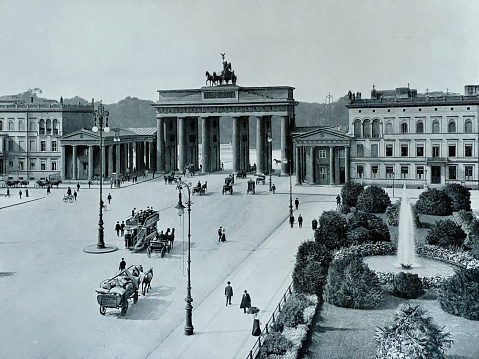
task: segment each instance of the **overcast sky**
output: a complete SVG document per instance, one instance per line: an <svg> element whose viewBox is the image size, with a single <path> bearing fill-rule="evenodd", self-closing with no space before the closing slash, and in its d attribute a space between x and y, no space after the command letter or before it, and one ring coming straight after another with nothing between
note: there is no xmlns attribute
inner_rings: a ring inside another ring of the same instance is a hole
<svg viewBox="0 0 479 359"><path fill-rule="evenodd" d="M226 53L226 61L231 62L240 86L294 86L296 101L324 102L329 92L336 99L351 90L368 97L373 84L379 89L392 89L409 85L421 92L439 90L463 93L464 84L479 84L479 0L435 0L431 1L353 0L237 1L215 0L194 1L164 0L139 1L125 0L0 0L0 95L15 94L37 87L43 90L42 97L57 99L77 96L114 103L128 96L156 101L158 89L182 89L199 88L205 85L205 72L222 71L220 52Z"/></svg>

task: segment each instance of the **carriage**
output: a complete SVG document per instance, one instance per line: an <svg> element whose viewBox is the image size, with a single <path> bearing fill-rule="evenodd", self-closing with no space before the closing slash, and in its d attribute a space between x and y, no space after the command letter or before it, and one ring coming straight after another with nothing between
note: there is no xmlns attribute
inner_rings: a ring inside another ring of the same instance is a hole
<svg viewBox="0 0 479 359"><path fill-rule="evenodd" d="M171 234L168 227L166 234L161 233L155 238L150 241L147 250L147 255L150 259L150 257L155 254L159 254L163 258L165 254L170 252L173 247L174 239L174 233L175 229L173 228Z"/></svg>
<svg viewBox="0 0 479 359"><path fill-rule="evenodd" d="M228 184L223 185L222 193L223 195L227 192L229 192L229 194L232 194L233 192L233 187L231 183L231 182L226 183Z"/></svg>
<svg viewBox="0 0 479 359"><path fill-rule="evenodd" d="M96 289L97 295L97 301L100 306L100 314L105 315L106 311L106 308L120 308L122 316L126 315L129 305L128 300L133 298L133 303L138 302L138 290L142 280L141 272L143 271L143 267L140 265L131 265L127 268L120 271L117 275L110 279L106 279L100 283L100 288Z"/></svg>
<svg viewBox="0 0 479 359"><path fill-rule="evenodd" d="M257 184L262 183L264 186L266 179L264 174L257 174L256 183Z"/></svg>
<svg viewBox="0 0 479 359"><path fill-rule="evenodd" d="M176 173L172 172L171 174L165 175L164 174L165 183L172 184L172 183L176 183L181 180L181 177L174 174Z"/></svg>
<svg viewBox="0 0 479 359"><path fill-rule="evenodd" d="M238 170L236 176L236 178L246 178L246 176L247 176L245 171L243 170Z"/></svg>
<svg viewBox="0 0 479 359"><path fill-rule="evenodd" d="M225 184L234 184L234 175L230 174L229 176L225 178Z"/></svg>
<svg viewBox="0 0 479 359"><path fill-rule="evenodd" d="M251 178L247 183L248 185L247 190L247 194L255 194L255 180L254 182Z"/></svg>
<svg viewBox="0 0 479 359"><path fill-rule="evenodd" d="M125 238L125 246L130 249L137 251L148 247L150 241L156 237L158 233L157 230L157 223L159 220L159 212L155 211L151 208L139 211L125 220L125 227L126 231Z"/></svg>
<svg viewBox="0 0 479 359"><path fill-rule="evenodd" d="M192 194L199 194L201 195L206 193L207 187L207 182L206 182L202 185L196 186L192 188Z"/></svg>

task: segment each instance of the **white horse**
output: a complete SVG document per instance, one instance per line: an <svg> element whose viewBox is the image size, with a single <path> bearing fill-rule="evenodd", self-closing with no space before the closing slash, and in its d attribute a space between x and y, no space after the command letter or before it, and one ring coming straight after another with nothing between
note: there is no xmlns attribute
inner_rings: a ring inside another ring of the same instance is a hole
<svg viewBox="0 0 479 359"><path fill-rule="evenodd" d="M141 280L142 293L144 296L146 292L148 292L151 287L151 283L153 276L153 268L150 268L149 270L142 275Z"/></svg>

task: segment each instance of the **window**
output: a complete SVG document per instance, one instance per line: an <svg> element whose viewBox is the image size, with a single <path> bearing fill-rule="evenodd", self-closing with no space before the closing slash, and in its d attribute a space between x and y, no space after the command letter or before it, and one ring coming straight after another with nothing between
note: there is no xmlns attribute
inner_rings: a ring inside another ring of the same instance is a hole
<svg viewBox="0 0 479 359"><path fill-rule="evenodd" d="M372 123L372 137L375 138L379 138L380 136L380 121L378 119L374 119Z"/></svg>
<svg viewBox="0 0 479 359"><path fill-rule="evenodd" d="M42 118L39 123L39 133L40 135L44 135L45 133L45 122Z"/></svg>
<svg viewBox="0 0 479 359"><path fill-rule="evenodd" d="M424 167L422 166L417 166L416 169L416 178L419 179L423 179L424 177Z"/></svg>
<svg viewBox="0 0 479 359"><path fill-rule="evenodd" d="M363 146L362 144L358 144L357 147L357 157L363 157L364 155L364 151Z"/></svg>
<svg viewBox="0 0 479 359"><path fill-rule="evenodd" d="M52 161L51 164L51 169L52 171L56 171L57 169L57 163L56 161Z"/></svg>
<svg viewBox="0 0 479 359"><path fill-rule="evenodd" d="M386 169L386 177L389 178L393 178L394 176L394 168L391 166L387 166Z"/></svg>
<svg viewBox="0 0 479 359"><path fill-rule="evenodd" d="M55 118L53 121L53 135L57 135L59 134L58 127L58 122Z"/></svg>
<svg viewBox="0 0 479 359"><path fill-rule="evenodd" d="M13 139L9 139L8 142L8 149L9 151L13 151L14 149L14 144Z"/></svg>
<svg viewBox="0 0 479 359"><path fill-rule="evenodd" d="M450 180L454 180L457 179L457 175L456 166L449 166L448 168L449 178Z"/></svg>
<svg viewBox="0 0 479 359"><path fill-rule="evenodd" d="M377 178L378 176L378 167L379 166L375 165L371 167L371 177L373 178Z"/></svg>
<svg viewBox="0 0 479 359"><path fill-rule="evenodd" d="M435 133L439 133L440 131L439 122L438 120L434 120L432 124L432 132Z"/></svg>
<svg viewBox="0 0 479 359"><path fill-rule="evenodd" d="M408 132L407 123L403 122L401 125L401 133L406 133Z"/></svg>
<svg viewBox="0 0 479 359"><path fill-rule="evenodd" d="M41 150L42 152L46 151L46 141L41 141Z"/></svg>
<svg viewBox="0 0 479 359"><path fill-rule="evenodd" d="M3 131L3 122L4 121L0 120L0 131Z"/></svg>
<svg viewBox="0 0 479 359"><path fill-rule="evenodd" d="M24 162L23 160L19 160L19 165L18 167L19 171L23 171L24 169Z"/></svg>
<svg viewBox="0 0 479 359"><path fill-rule="evenodd" d="M41 171L45 171L46 169L46 161L44 160L42 160L40 164L41 164L40 169Z"/></svg>
<svg viewBox="0 0 479 359"><path fill-rule="evenodd" d="M378 144L372 144L371 147L371 157L378 157Z"/></svg>
<svg viewBox="0 0 479 359"><path fill-rule="evenodd" d="M365 138L370 138L371 136L371 122L369 120L365 120L363 124L363 133Z"/></svg>
<svg viewBox="0 0 479 359"><path fill-rule="evenodd" d="M424 146L422 145L417 145L416 150L416 156L419 157L423 157L424 155Z"/></svg>
<svg viewBox="0 0 479 359"><path fill-rule="evenodd" d="M439 145L433 145L432 150L432 156L435 157L439 157L440 155L440 149Z"/></svg>
<svg viewBox="0 0 479 359"><path fill-rule="evenodd" d="M25 140L19 140L18 143L19 147L19 151L21 152L25 152L26 147L25 146Z"/></svg>
<svg viewBox="0 0 479 359"><path fill-rule="evenodd" d="M455 157L456 155L456 146L454 145L450 145L448 146L449 152L449 157Z"/></svg>
<svg viewBox="0 0 479 359"><path fill-rule="evenodd" d="M386 134L392 134L393 132L393 127L391 122L388 122L386 125Z"/></svg>
<svg viewBox="0 0 479 359"><path fill-rule="evenodd" d="M51 151L53 152L57 152L57 141L52 141L51 144Z"/></svg>
<svg viewBox="0 0 479 359"><path fill-rule="evenodd" d="M319 176L321 180L325 180L327 175L327 172L326 167L320 167Z"/></svg>
<svg viewBox="0 0 479 359"><path fill-rule="evenodd" d="M357 138L361 137L361 122L360 120L356 120L354 123L354 137Z"/></svg>
<svg viewBox="0 0 479 359"><path fill-rule="evenodd" d="M213 135L213 142L216 143L217 141L217 135Z"/></svg>
<svg viewBox="0 0 479 359"><path fill-rule="evenodd" d="M319 158L326 158L326 150L319 150L318 152Z"/></svg>
<svg viewBox="0 0 479 359"><path fill-rule="evenodd" d="M473 178L473 166L465 166L465 179L468 180L472 180Z"/></svg>
<svg viewBox="0 0 479 359"><path fill-rule="evenodd" d="M14 162L13 161L9 161L9 169L12 170L13 170Z"/></svg>
<svg viewBox="0 0 479 359"><path fill-rule="evenodd" d="M472 121L469 119L468 118L465 122L465 131L463 132L468 133L472 133Z"/></svg>
<svg viewBox="0 0 479 359"><path fill-rule="evenodd" d="M25 129L24 125L24 121L22 120L20 120L19 123L19 131L24 131Z"/></svg>
<svg viewBox="0 0 479 359"><path fill-rule="evenodd" d="M416 125L416 133L424 133L424 126L422 121L418 121Z"/></svg>
<svg viewBox="0 0 479 359"><path fill-rule="evenodd" d="M472 144L466 144L465 147L465 157L472 157Z"/></svg>
<svg viewBox="0 0 479 359"><path fill-rule="evenodd" d="M33 152L36 151L36 145L35 140L30 140L29 147L29 151Z"/></svg>
<svg viewBox="0 0 479 359"><path fill-rule="evenodd" d="M30 131L34 131L36 130L36 126L35 121L31 121L30 123L30 127L29 129Z"/></svg>
<svg viewBox="0 0 479 359"><path fill-rule="evenodd" d="M358 165L357 168L357 178L363 178L364 174L364 167L362 165Z"/></svg>
<svg viewBox="0 0 479 359"><path fill-rule="evenodd" d="M456 131L456 126L455 121L451 120L448 125L448 132L451 133L455 133Z"/></svg>
<svg viewBox="0 0 479 359"><path fill-rule="evenodd" d="M393 155L393 145L391 144L387 144L386 147L386 156L388 157L392 157Z"/></svg>
<svg viewBox="0 0 479 359"><path fill-rule="evenodd" d="M30 170L35 170L35 161L33 158L30 162Z"/></svg>
<svg viewBox="0 0 479 359"><path fill-rule="evenodd" d="M14 131L14 124L13 120L10 120L8 124L8 130L10 131Z"/></svg>
<svg viewBox="0 0 479 359"><path fill-rule="evenodd" d="M402 144L401 147L401 156L403 157L407 157L408 155L408 145L406 144Z"/></svg>
<svg viewBox="0 0 479 359"><path fill-rule="evenodd" d="M409 169L408 166L401 166L401 178L408 178Z"/></svg>

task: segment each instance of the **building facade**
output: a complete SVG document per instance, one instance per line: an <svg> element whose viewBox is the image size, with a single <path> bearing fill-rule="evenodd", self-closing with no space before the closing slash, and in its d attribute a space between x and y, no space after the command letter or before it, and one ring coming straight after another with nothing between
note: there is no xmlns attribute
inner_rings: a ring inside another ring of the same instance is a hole
<svg viewBox="0 0 479 359"><path fill-rule="evenodd" d="M349 136L351 136L351 158L350 167L351 179L367 184L378 184L383 186L402 185L415 188L427 185L444 185L450 183L459 183L471 188L478 188L479 172L478 158L479 154L478 134L479 130L479 85L466 85L464 95L444 93L430 93L418 94L416 89L398 88L394 90L378 91L373 87L370 99L364 99L350 94L347 106L349 110Z"/></svg>

